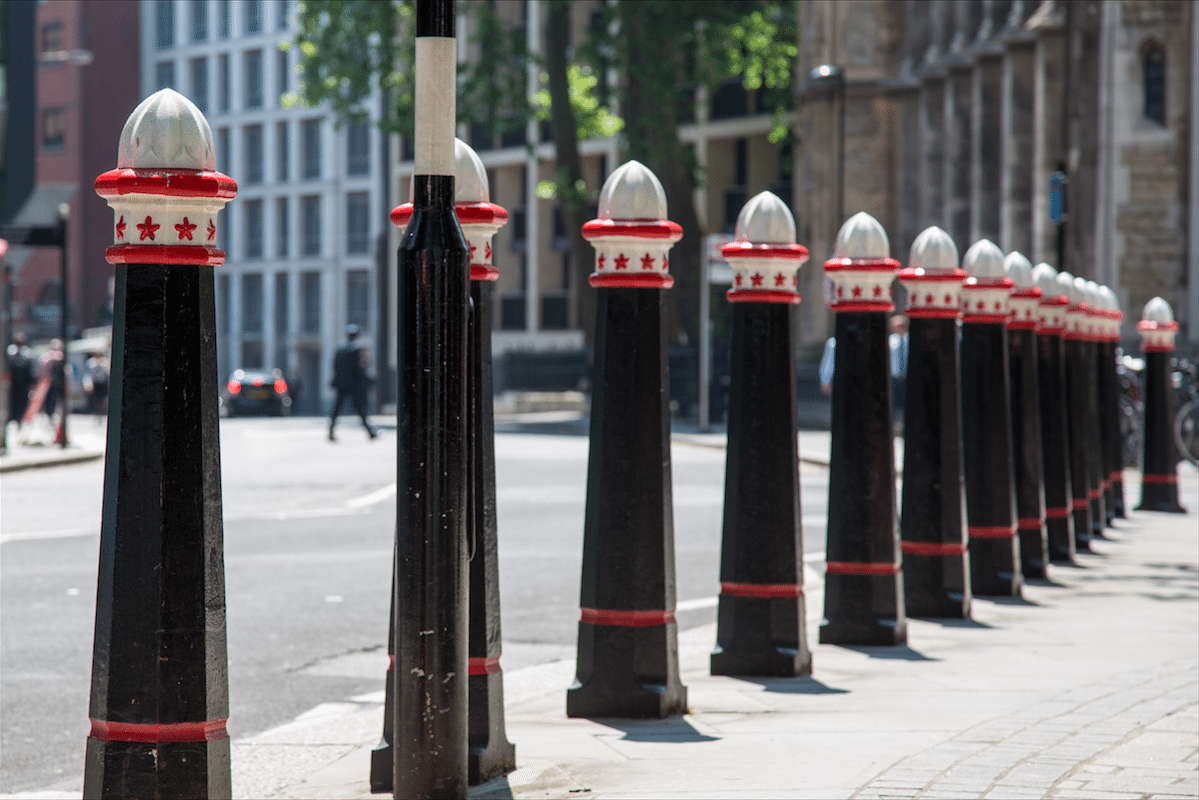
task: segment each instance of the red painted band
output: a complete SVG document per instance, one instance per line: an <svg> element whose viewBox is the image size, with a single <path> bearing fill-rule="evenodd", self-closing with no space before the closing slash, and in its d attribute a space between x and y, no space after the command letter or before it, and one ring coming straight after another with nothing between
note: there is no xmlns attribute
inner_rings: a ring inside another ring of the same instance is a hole
<svg viewBox="0 0 1199 800"><path fill-rule="evenodd" d="M455 213L460 225L473 224L497 224L502 226L508 219L508 213L503 207L487 202L480 203L456 203L455 208ZM404 228L411 219L414 207L412 203L406 203L393 209L390 213L390 219L397 228Z"/></svg>
<svg viewBox="0 0 1199 800"><path fill-rule="evenodd" d="M1070 508L1046 508L1046 519L1065 519L1069 517L1070 513Z"/></svg>
<svg viewBox="0 0 1199 800"><path fill-rule="evenodd" d="M679 224L669 220L626 220L596 219L584 224L582 230L584 238L588 240L599 238L619 236L637 238L660 239L676 241L682 238L683 232Z"/></svg>
<svg viewBox="0 0 1199 800"><path fill-rule="evenodd" d="M1178 480L1176 474L1163 475L1145 474L1142 478L1142 483L1157 484L1176 484Z"/></svg>
<svg viewBox="0 0 1199 800"><path fill-rule="evenodd" d="M670 274L655 272L610 274L596 272L589 275L589 284L596 288L630 288L667 289L673 286L674 280Z"/></svg>
<svg viewBox="0 0 1199 800"><path fill-rule="evenodd" d="M675 610L660 610L628 611L581 608L580 622L585 624L630 627L648 627L676 623Z"/></svg>
<svg viewBox="0 0 1199 800"><path fill-rule="evenodd" d="M959 269L931 272L920 269L907 268L901 271L898 277L900 281L929 282L960 284L965 281L968 275L964 270Z"/></svg>
<svg viewBox="0 0 1199 800"><path fill-rule="evenodd" d="M1110 478L1106 478L1102 483L1104 490L1111 490L1113 487L1113 482Z"/></svg>
<svg viewBox="0 0 1199 800"><path fill-rule="evenodd" d="M169 265L174 266L221 266L225 260L225 253L220 249L204 245L158 245L120 244L106 248L105 257L109 264Z"/></svg>
<svg viewBox="0 0 1199 800"><path fill-rule="evenodd" d="M228 733L226 727L227 719L209 721L167 724L143 724L106 721L92 718L89 737L107 742L173 743L213 741L228 738Z"/></svg>
<svg viewBox="0 0 1199 800"><path fill-rule="evenodd" d="M801 302L801 296L798 292L785 290L739 289L731 289L726 293L727 301L735 303L755 302L768 303L797 304Z"/></svg>
<svg viewBox="0 0 1199 800"><path fill-rule="evenodd" d="M1122 483L1122 472L1118 471L1114 471L1110 473L1109 480L1115 483Z"/></svg>
<svg viewBox="0 0 1199 800"><path fill-rule="evenodd" d="M1089 503L1087 499L1083 498L1074 498L1072 501L1072 506L1073 510L1081 510L1089 508Z"/></svg>
<svg viewBox="0 0 1199 800"><path fill-rule="evenodd" d="M232 199L237 193L237 182L220 172L188 169L137 169L123 168L108 171L97 177L94 184L97 194L104 197L140 194L175 197Z"/></svg>
<svg viewBox="0 0 1199 800"><path fill-rule="evenodd" d="M1006 324L1009 330L1037 330L1039 322L1022 320L1020 321L1010 321Z"/></svg>
<svg viewBox="0 0 1199 800"><path fill-rule="evenodd" d="M828 561L826 565L826 574L836 574L860 576L897 575L901 570L900 563L872 562L838 562Z"/></svg>
<svg viewBox="0 0 1199 800"><path fill-rule="evenodd" d="M969 526L967 530L968 534L971 538L986 539L1003 539L1012 538L1016 535L1014 526Z"/></svg>
<svg viewBox="0 0 1199 800"><path fill-rule="evenodd" d="M1045 306L1069 306L1069 300L1067 296L1063 295L1058 295L1056 296L1043 296L1040 302L1040 305Z"/></svg>
<svg viewBox="0 0 1199 800"><path fill-rule="evenodd" d="M1040 299L1043 295L1042 290L1036 287L1027 287L1021 288L1017 287L1012 290L1010 296L1014 298L1033 299Z"/></svg>
<svg viewBox="0 0 1199 800"><path fill-rule="evenodd" d="M468 660L468 675L480 675L491 674L501 672L500 661L500 656L495 656L491 657L470 657Z"/></svg>
<svg viewBox="0 0 1199 800"><path fill-rule="evenodd" d="M1087 495L1089 500L1094 500L1098 499L1102 497L1102 488L1095 488L1093 489L1089 489Z"/></svg>
<svg viewBox="0 0 1199 800"><path fill-rule="evenodd" d="M1015 282L1011 279L1006 277L998 278L985 278L969 277L963 285L964 290L989 289L1007 288L1009 291L1015 287Z"/></svg>
<svg viewBox="0 0 1199 800"><path fill-rule="evenodd" d="M1043 524L1043 520L1040 518L1019 518L1017 527L1020 529L1039 529Z"/></svg>
<svg viewBox="0 0 1199 800"><path fill-rule="evenodd" d="M1143 320L1137 323L1136 329L1139 331L1175 331L1179 330L1179 325L1176 321L1165 323L1161 323L1149 320Z"/></svg>
<svg viewBox="0 0 1199 800"><path fill-rule="evenodd" d="M389 654L389 662L388 671L394 671L396 664L396 656L393 654Z"/></svg>
<svg viewBox="0 0 1199 800"><path fill-rule="evenodd" d="M893 302L881 301L877 302L871 301L861 302L848 301L850 302L838 302L830 303L829 307L831 311L848 313L859 312L878 312L887 313L895 310L895 306Z"/></svg>
<svg viewBox="0 0 1199 800"><path fill-rule="evenodd" d="M1063 335L1065 330L1065 326L1040 325L1038 328L1038 333L1048 336L1051 335Z"/></svg>
<svg viewBox="0 0 1199 800"><path fill-rule="evenodd" d="M807 248L797 244L755 244L746 241L736 242L725 244L721 249L721 253L725 260L734 259L759 259L770 258L800 260L806 260L809 254Z"/></svg>
<svg viewBox="0 0 1199 800"><path fill-rule="evenodd" d="M472 281L484 281L493 282L499 279L499 269L492 265L472 264L470 270L470 277Z"/></svg>
<svg viewBox="0 0 1199 800"><path fill-rule="evenodd" d="M961 317L961 311L957 308L914 308L908 307L904 313L910 318L936 318L957 319Z"/></svg>
<svg viewBox="0 0 1199 800"><path fill-rule="evenodd" d="M757 598L796 598L803 595L803 587L798 584L764 584L721 582L720 587L720 594L734 597Z"/></svg>
<svg viewBox="0 0 1199 800"><path fill-rule="evenodd" d="M1143 352L1150 353L1159 353L1174 352L1175 348L1173 344L1166 346L1151 346L1143 344L1141 348Z"/></svg>
<svg viewBox="0 0 1199 800"><path fill-rule="evenodd" d="M896 260L888 257L880 259L871 258L867 259L833 258L824 263L824 272L839 272L843 271L860 272L893 273L900 269L901 264Z"/></svg>
<svg viewBox="0 0 1199 800"><path fill-rule="evenodd" d="M962 318L963 323L991 323L1006 324L1010 316L1006 314L964 314Z"/></svg>
<svg viewBox="0 0 1199 800"><path fill-rule="evenodd" d="M960 556L966 552L966 545L962 543L941 543L931 542L901 541L901 549L904 554L924 556Z"/></svg>

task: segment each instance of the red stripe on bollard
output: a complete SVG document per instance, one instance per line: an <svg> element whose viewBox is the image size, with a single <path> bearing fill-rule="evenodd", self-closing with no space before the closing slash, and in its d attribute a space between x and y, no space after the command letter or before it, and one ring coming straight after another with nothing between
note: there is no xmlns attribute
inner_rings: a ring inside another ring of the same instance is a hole
<svg viewBox="0 0 1199 800"><path fill-rule="evenodd" d="M729 596L753 598L795 598L804 595L802 584L762 584L727 582L721 582L720 594Z"/></svg>
<svg viewBox="0 0 1199 800"><path fill-rule="evenodd" d="M971 538L988 539L1002 539L1015 537L1015 528L1007 526L970 526L968 529L968 534Z"/></svg>
<svg viewBox="0 0 1199 800"><path fill-rule="evenodd" d="M1043 520L1039 518L1020 518L1018 521L1018 528L1023 529L1039 529L1043 524Z"/></svg>
<svg viewBox="0 0 1199 800"><path fill-rule="evenodd" d="M1074 498L1072 501L1072 508L1075 510L1080 510L1088 508L1088 500L1085 498Z"/></svg>
<svg viewBox="0 0 1199 800"><path fill-rule="evenodd" d="M1110 478L1108 478L1103 481L1103 490L1111 490L1113 487L1113 480Z"/></svg>
<svg viewBox="0 0 1199 800"><path fill-rule="evenodd" d="M966 552L966 545L962 543L947 543L904 541L900 545L903 553L924 556L960 556Z"/></svg>
<svg viewBox="0 0 1199 800"><path fill-rule="evenodd" d="M1088 499L1097 499L1102 497L1102 488L1096 488L1088 489Z"/></svg>
<svg viewBox="0 0 1199 800"><path fill-rule="evenodd" d="M899 563L875 562L826 562L826 574L836 574L861 576L890 575L897 574L902 570Z"/></svg>
<svg viewBox="0 0 1199 800"><path fill-rule="evenodd" d="M472 657L468 659L468 674L473 675L483 675L501 672L500 661L500 656L493 656L491 657Z"/></svg>
<svg viewBox="0 0 1199 800"><path fill-rule="evenodd" d="M1168 475L1143 475L1142 480L1143 483L1156 484L1177 484L1177 475L1170 474Z"/></svg>
<svg viewBox="0 0 1199 800"><path fill-rule="evenodd" d="M648 627L676 623L674 610L659 611L655 610L633 611L581 608L580 622L585 624L627 627Z"/></svg>
<svg viewBox="0 0 1199 800"><path fill-rule="evenodd" d="M1122 473L1119 471L1114 471L1110 473L1109 480L1113 482L1122 482Z"/></svg>
<svg viewBox="0 0 1199 800"><path fill-rule="evenodd" d="M1046 519L1067 519L1070 515L1070 508L1046 508Z"/></svg>
<svg viewBox="0 0 1199 800"><path fill-rule="evenodd" d="M226 719L198 722L167 724L143 724L106 721L92 718L89 737L107 742L172 743L213 741L228 738Z"/></svg>
<svg viewBox="0 0 1199 800"><path fill-rule="evenodd" d="M394 654L389 654L389 662L388 671L394 671L396 663L396 658Z"/></svg>

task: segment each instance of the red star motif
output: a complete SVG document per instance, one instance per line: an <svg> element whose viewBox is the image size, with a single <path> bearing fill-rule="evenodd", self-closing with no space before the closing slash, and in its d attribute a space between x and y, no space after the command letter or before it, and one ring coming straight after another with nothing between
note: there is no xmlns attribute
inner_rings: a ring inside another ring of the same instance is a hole
<svg viewBox="0 0 1199 800"><path fill-rule="evenodd" d="M843 297L844 292L843 287L838 287L836 293L838 298Z"/></svg>
<svg viewBox="0 0 1199 800"><path fill-rule="evenodd" d="M215 237L216 229L214 223L210 218L207 225L208 241L212 241Z"/></svg>
<svg viewBox="0 0 1199 800"><path fill-rule="evenodd" d="M881 297L882 293L882 286L875 286L873 292L873 297Z"/></svg>
<svg viewBox="0 0 1199 800"><path fill-rule="evenodd" d="M996 310L1000 310L1001 308L1001 302L996 302L994 305Z"/></svg>
<svg viewBox="0 0 1199 800"><path fill-rule="evenodd" d="M629 259L622 254L621 252L615 260L616 269L619 270L627 269Z"/></svg>
<svg viewBox="0 0 1199 800"><path fill-rule="evenodd" d="M782 273L778 273L775 277L775 286L784 286L786 279L786 275Z"/></svg>
<svg viewBox="0 0 1199 800"><path fill-rule="evenodd" d="M931 305L934 301L934 297L930 294L926 296L925 301L927 305Z"/></svg>
<svg viewBox="0 0 1199 800"><path fill-rule="evenodd" d="M945 304L952 304L952 295L950 294L946 294L944 300ZM930 301L928 302L931 302L931 298Z"/></svg>
<svg viewBox="0 0 1199 800"><path fill-rule="evenodd" d="M124 238L124 232L127 226L124 220L122 215L119 219L115 227L118 240Z"/></svg>
<svg viewBox="0 0 1199 800"><path fill-rule="evenodd" d="M138 223L136 226L140 232L139 241L148 238L152 241L156 240L154 234L161 226L157 224L153 224L150 216L147 216L144 223Z"/></svg>
<svg viewBox="0 0 1199 800"><path fill-rule="evenodd" d="M654 260L651 254L647 253L641 258L641 265L643 270L652 270L653 266Z"/></svg>
<svg viewBox="0 0 1199 800"><path fill-rule="evenodd" d="M663 255L663 263L662 268L664 271L668 270L669 264L667 256Z"/></svg>
<svg viewBox="0 0 1199 800"><path fill-rule="evenodd" d="M985 302L980 301L978 302L977 303L977 309L979 310L983 310L985 306Z"/></svg>
<svg viewBox="0 0 1199 800"><path fill-rule="evenodd" d="M751 277L751 282L753 287L758 287L762 286L763 282L763 277L760 273L756 273Z"/></svg>
<svg viewBox="0 0 1199 800"><path fill-rule="evenodd" d="M490 263L492 256L492 251L491 244L489 241L485 243L485 261Z"/></svg>
<svg viewBox="0 0 1199 800"><path fill-rule="evenodd" d="M791 280L791 283L793 287L797 287L797 276L793 276Z"/></svg>
<svg viewBox="0 0 1199 800"><path fill-rule="evenodd" d="M862 288L859 286L853 286L853 297L857 298L862 296Z"/></svg>
<svg viewBox="0 0 1199 800"><path fill-rule="evenodd" d="M599 270L603 270L605 264L606 258L605 254L601 253L598 257L598 261L597 262Z"/></svg>
<svg viewBox="0 0 1199 800"><path fill-rule="evenodd" d="M471 262L474 260L474 255L477 248L475 245L469 243L468 240L468 244L470 251Z"/></svg>
<svg viewBox="0 0 1199 800"><path fill-rule="evenodd" d="M742 283L742 276L739 272L735 277L735 285L740 286Z"/></svg>
<svg viewBox="0 0 1199 800"><path fill-rule="evenodd" d="M184 217L183 222L174 226L178 234L178 238L181 242L184 238L190 241L193 240L192 233L198 226L190 223L187 217Z"/></svg>

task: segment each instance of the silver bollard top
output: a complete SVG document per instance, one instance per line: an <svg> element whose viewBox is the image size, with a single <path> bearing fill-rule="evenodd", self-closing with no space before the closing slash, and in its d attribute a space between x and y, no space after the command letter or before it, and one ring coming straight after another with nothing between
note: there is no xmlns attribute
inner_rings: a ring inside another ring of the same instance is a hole
<svg viewBox="0 0 1199 800"><path fill-rule="evenodd" d="M583 237L592 243L596 253L596 271L588 278L592 287L668 288L673 285L673 278L669 273L669 249L684 235L681 226L667 219L667 203L662 185L652 171L639 162L632 160L620 166L609 175L601 190L598 206L598 218L585 223L582 228Z"/></svg>
<svg viewBox="0 0 1199 800"><path fill-rule="evenodd" d="M1030 261L1021 253L1014 251L1005 256L1003 260L1003 268L1005 273L1013 282L1017 288L1024 289L1039 288L1033 278L1033 269Z"/></svg>
<svg viewBox="0 0 1199 800"><path fill-rule="evenodd" d="M604 182L598 202L598 219L603 220L666 220L668 211L664 189L655 174L637 160L630 160L613 171Z"/></svg>
<svg viewBox="0 0 1199 800"><path fill-rule="evenodd" d="M215 171L215 154L212 131L202 112L186 97L172 89L167 88L155 92L139 104L127 119L119 140L117 164L118 169L189 169Z"/></svg>
<svg viewBox="0 0 1199 800"><path fill-rule="evenodd" d="M1054 268L1045 262L1041 262L1033 268L1032 275L1034 282L1042 291L1043 300L1064 296L1056 280L1057 272Z"/></svg>
<svg viewBox="0 0 1199 800"><path fill-rule="evenodd" d="M1161 297L1157 296L1148 301L1143 309L1142 320L1152 322L1164 325L1175 322L1174 315L1170 304Z"/></svg>
<svg viewBox="0 0 1199 800"><path fill-rule="evenodd" d="M1147 353L1158 352L1172 352L1174 348L1174 340L1179 328L1170 305L1159 295L1150 300L1144 307L1141 321L1137 324L1137 329L1142 338L1142 351Z"/></svg>
<svg viewBox="0 0 1199 800"><path fill-rule="evenodd" d="M739 212L735 230L735 239L721 248L722 255L735 271L734 286L727 294L729 302L799 303L796 270L809 258L807 249L796 243L794 217L784 201L772 192L764 191L751 198Z"/></svg>
<svg viewBox="0 0 1199 800"><path fill-rule="evenodd" d="M988 239L981 239L973 244L967 251L962 262L962 269L979 282L991 282L1005 277L1004 256L1000 248Z"/></svg>
<svg viewBox="0 0 1199 800"><path fill-rule="evenodd" d="M913 270L952 272L957 270L959 261L957 248L949 234L938 226L931 226L920 233L911 246L908 265L908 269Z"/></svg>
<svg viewBox="0 0 1199 800"><path fill-rule="evenodd" d="M1012 280L1005 275L1003 251L989 239L981 239L973 244L967 251L963 259L962 268L969 276L962 287L962 299L963 323L973 323L1006 324L1010 319Z"/></svg>
<svg viewBox="0 0 1199 800"><path fill-rule="evenodd" d="M838 259L863 260L884 260L889 258L889 240L881 224L872 216L865 212L859 212L847 219L840 229L836 239L833 258Z"/></svg>
<svg viewBox="0 0 1199 800"><path fill-rule="evenodd" d="M455 138L455 203L473 203L490 202L489 184L485 168L475 150L459 138Z"/></svg>
<svg viewBox="0 0 1199 800"><path fill-rule="evenodd" d="M1077 305L1080 301L1077 297L1077 293L1074 283L1074 276L1068 272L1063 271L1056 274L1055 281L1058 286L1058 290L1061 295L1066 297L1072 305Z"/></svg>
<svg viewBox="0 0 1199 800"><path fill-rule="evenodd" d="M789 208L777 195L770 191L763 191L752 198L745 204L739 213L735 228L735 241L759 244L792 244L796 242L794 218Z"/></svg>
<svg viewBox="0 0 1199 800"><path fill-rule="evenodd" d="M1004 272L1013 285L1010 295L1010 315L1007 325L1011 330L1036 330L1041 318L1039 306L1042 290L1035 285L1031 263L1023 254L1013 251L1005 256L1003 262Z"/></svg>

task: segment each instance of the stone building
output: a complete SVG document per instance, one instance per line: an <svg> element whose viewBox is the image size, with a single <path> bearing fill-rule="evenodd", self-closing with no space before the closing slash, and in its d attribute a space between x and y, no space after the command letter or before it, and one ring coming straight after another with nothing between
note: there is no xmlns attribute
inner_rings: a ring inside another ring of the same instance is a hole
<svg viewBox="0 0 1199 800"><path fill-rule="evenodd" d="M1172 0L1075 1L1045 0L867 0L851 3L811 0L799 4L799 76L796 128L800 153L794 203L801 237L817 259L828 253L842 217L864 209L882 221L890 236L894 256L903 261L916 234L933 223L949 231L962 253L977 238L990 238L1002 247L1112 286L1126 311L1125 338L1135 339L1133 326L1145 301L1160 294L1171 302L1187 339L1199 341L1199 15L1199 4ZM804 330L809 337L829 326L820 304L804 303ZM838 81L808 77L823 64ZM1050 193L1056 172L1063 188L1060 203ZM819 278L814 270L806 275L809 298Z"/></svg>

